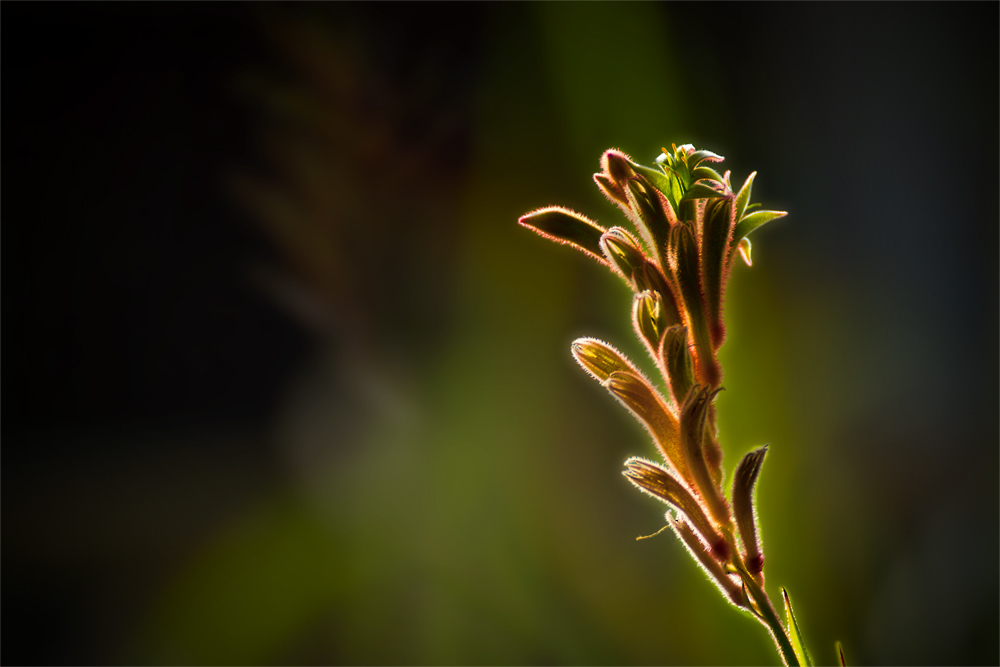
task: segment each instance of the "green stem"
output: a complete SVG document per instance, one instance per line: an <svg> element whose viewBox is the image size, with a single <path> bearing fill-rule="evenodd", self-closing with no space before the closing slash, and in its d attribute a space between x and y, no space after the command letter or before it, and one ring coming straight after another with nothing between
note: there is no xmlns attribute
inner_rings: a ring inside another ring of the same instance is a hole
<svg viewBox="0 0 1000 667"><path fill-rule="evenodd" d="M779 650L784 665L799 667L799 662L786 631L779 618L766 592L748 573L741 572L744 583L760 612L758 618L769 630Z"/></svg>

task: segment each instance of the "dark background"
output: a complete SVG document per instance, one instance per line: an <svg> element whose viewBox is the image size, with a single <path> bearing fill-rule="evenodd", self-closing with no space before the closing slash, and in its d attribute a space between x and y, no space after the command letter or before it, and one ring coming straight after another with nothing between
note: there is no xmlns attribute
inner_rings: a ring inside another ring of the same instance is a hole
<svg viewBox="0 0 1000 667"><path fill-rule="evenodd" d="M604 337L631 354L625 293L595 265L517 229L516 217L542 205L562 204L609 222L615 215L590 182L601 151L614 145L649 164L664 144L692 142L726 155L736 181L758 170L754 199L791 215L754 235L754 268L736 271L727 298L726 390L719 402L728 465L753 445L773 443L759 490L770 587L788 586L813 653L828 661L837 638L854 664L996 664L998 657L997 275L998 11L996 3L844 4L375 4L293 5L7 2L3 7L4 344L2 661L7 664L172 663L746 663L778 660L761 628L722 602L671 538L633 543L659 526L656 511L617 478L619 462L644 447L643 434L566 359L569 341L580 334Z"/></svg>

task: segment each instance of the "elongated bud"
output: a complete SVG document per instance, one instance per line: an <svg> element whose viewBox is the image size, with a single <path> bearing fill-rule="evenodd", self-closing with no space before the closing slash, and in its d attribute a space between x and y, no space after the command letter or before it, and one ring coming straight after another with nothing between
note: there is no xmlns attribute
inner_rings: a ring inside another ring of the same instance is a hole
<svg viewBox="0 0 1000 667"><path fill-rule="evenodd" d="M630 206L637 216L637 226L643 238L652 252L653 259L663 265L666 251L667 239L671 228L671 224L667 211L670 206L659 192L643 176L637 176L627 182L626 194Z"/></svg>
<svg viewBox="0 0 1000 667"><path fill-rule="evenodd" d="M624 187L614 182L608 174L602 173L595 173L593 177L595 182L604 195L611 201L621 206L627 206L628 202L625 193Z"/></svg>
<svg viewBox="0 0 1000 667"><path fill-rule="evenodd" d="M675 325L666 330L661 340L659 352L659 356L667 372L667 378L675 404L681 406L690 389L694 384L694 365L688 348L686 327Z"/></svg>
<svg viewBox="0 0 1000 667"><path fill-rule="evenodd" d="M713 557L705 548L703 542L696 533L686 521L668 512L666 518L668 523L687 548L689 552L732 604L740 608L747 608L748 606L742 587L726 574L720 562Z"/></svg>
<svg viewBox="0 0 1000 667"><path fill-rule="evenodd" d="M608 265L600 246L600 239L605 229L584 216L569 209L561 207L546 207L529 213L519 219L519 224L532 230L545 237L561 243L573 246L596 259L603 264Z"/></svg>
<svg viewBox="0 0 1000 667"><path fill-rule="evenodd" d="M572 353L580 365L606 388L642 423L653 438L662 456L685 480L690 477L680 444L679 423L677 418L645 377L616 349L604 342L590 338L581 338L573 342Z"/></svg>
<svg viewBox="0 0 1000 667"><path fill-rule="evenodd" d="M701 245L701 275L704 297L706 319L713 347L716 350L722 344L725 334L722 306L724 293L728 279L731 237L735 223L735 203L731 193L727 196L709 201L704 212Z"/></svg>
<svg viewBox="0 0 1000 667"><path fill-rule="evenodd" d="M679 300L676 294L677 290L668 282L660 268L654 262L647 259L635 276L635 282L638 290L650 290L659 294L663 305L663 315L666 327L683 323Z"/></svg>
<svg viewBox="0 0 1000 667"><path fill-rule="evenodd" d="M706 462L703 444L709 407L718 391L699 385L694 385L689 392L681 408L680 426L682 447L694 482L694 487L701 495L712 517L721 525L729 525L731 520L728 506L722 492L714 483Z"/></svg>
<svg viewBox="0 0 1000 667"><path fill-rule="evenodd" d="M603 385L643 424L654 439L661 455L686 482L691 483L692 479L681 445L678 420L660 395L644 377L637 373L621 372L613 372Z"/></svg>
<svg viewBox="0 0 1000 667"><path fill-rule="evenodd" d="M738 530L744 550L745 563L750 573L756 577L762 572L764 560L759 539L753 494L755 486L767 449L767 445L745 455L735 470L732 493L733 509Z"/></svg>
<svg viewBox="0 0 1000 667"><path fill-rule="evenodd" d="M646 258L635 239L625 230L619 227L613 227L602 235L600 241L600 248L609 265L627 281L633 289L639 289L636 287L635 272L645 263Z"/></svg>
<svg viewBox="0 0 1000 667"><path fill-rule="evenodd" d="M686 324L695 347L694 359L697 377L701 383L713 387L717 386L721 378L721 372L716 361L707 323L700 279L699 253L692 228L686 224L680 224L673 228L670 239L669 264L683 301L684 312L686 313Z"/></svg>
<svg viewBox="0 0 1000 667"><path fill-rule="evenodd" d="M656 498L669 504L683 514L704 540L714 557L724 562L731 556L729 545L708 519L703 508L690 491L664 468L638 457L632 457L626 461L626 469L623 474L636 486Z"/></svg>
<svg viewBox="0 0 1000 667"><path fill-rule="evenodd" d="M602 168L604 173L609 176L610 180L616 184L623 187L627 181L635 176L635 172L631 165L631 159L625 154L620 151L613 149L609 149L602 155L601 162Z"/></svg>
<svg viewBox="0 0 1000 667"><path fill-rule="evenodd" d="M654 359L658 359L659 342L663 334L665 322L662 313L662 301L658 293L652 290L646 290L636 294L633 300L632 318L635 330L640 339L644 341Z"/></svg>
<svg viewBox="0 0 1000 667"><path fill-rule="evenodd" d="M639 375L639 371L629 362L625 356L609 344L593 338L581 338L574 341L571 348L573 356L582 367L597 380L602 383L608 380L612 373L619 372L631 373Z"/></svg>

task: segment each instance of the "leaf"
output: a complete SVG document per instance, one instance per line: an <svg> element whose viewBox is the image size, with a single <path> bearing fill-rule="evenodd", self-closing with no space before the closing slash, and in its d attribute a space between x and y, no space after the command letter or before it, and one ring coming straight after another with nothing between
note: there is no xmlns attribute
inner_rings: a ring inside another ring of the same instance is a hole
<svg viewBox="0 0 1000 667"><path fill-rule="evenodd" d="M725 158L711 151L705 150L698 150L689 154L687 160L689 167L693 169L699 166L701 162L705 161L714 162L721 162L725 160Z"/></svg>
<svg viewBox="0 0 1000 667"><path fill-rule="evenodd" d="M762 572L763 560L757 528L753 495L757 478L764 458L767 452L767 445L745 455L737 466L733 480L732 499L733 509L740 538L744 547L744 559L750 574L756 576Z"/></svg>
<svg viewBox="0 0 1000 667"><path fill-rule="evenodd" d="M656 498L670 505L682 513L685 517L698 532L716 557L723 561L728 560L729 554L729 545L708 519L705 510L688 488L664 468L638 457L631 457L626 462L626 469L623 473L635 486Z"/></svg>
<svg viewBox="0 0 1000 667"><path fill-rule="evenodd" d="M669 177L659 170L650 168L634 163L632 163L632 167L637 173L641 174L648 180L651 185L666 195L670 190L671 186Z"/></svg>
<svg viewBox="0 0 1000 667"><path fill-rule="evenodd" d="M786 590L782 586L782 590L787 618L787 624L793 648L798 659L801 665L810 667L814 664L805 646L793 612L791 606Z"/></svg>
<svg viewBox="0 0 1000 667"><path fill-rule="evenodd" d="M584 216L569 209L555 206L539 209L519 218L519 223L545 237L577 248L588 254L603 264L608 265L600 246L600 238L606 230Z"/></svg>
<svg viewBox="0 0 1000 667"><path fill-rule="evenodd" d="M835 645L837 650L839 659L839 663L841 667L846 667L846 662L844 656L841 642L837 641Z"/></svg>
<svg viewBox="0 0 1000 667"><path fill-rule="evenodd" d="M744 217L751 195L753 182L757 172L752 172L747 179L737 195L736 200L736 220L740 220Z"/></svg>
<svg viewBox="0 0 1000 667"><path fill-rule="evenodd" d="M719 183L713 180L704 179L693 184L684 194L680 201L685 201L710 198L724 197L729 194L726 190L724 183Z"/></svg>
<svg viewBox="0 0 1000 667"><path fill-rule="evenodd" d="M737 243L737 249L747 266L752 266L751 247L751 241L745 237Z"/></svg>
<svg viewBox="0 0 1000 667"><path fill-rule="evenodd" d="M727 180L716 171L710 167L704 166L700 166L692 171L692 176L696 181L704 179L713 180L725 184Z"/></svg>
<svg viewBox="0 0 1000 667"><path fill-rule="evenodd" d="M736 244L756 229L769 221L786 216L788 212L779 211L761 210L744 217L736 224L732 242Z"/></svg>

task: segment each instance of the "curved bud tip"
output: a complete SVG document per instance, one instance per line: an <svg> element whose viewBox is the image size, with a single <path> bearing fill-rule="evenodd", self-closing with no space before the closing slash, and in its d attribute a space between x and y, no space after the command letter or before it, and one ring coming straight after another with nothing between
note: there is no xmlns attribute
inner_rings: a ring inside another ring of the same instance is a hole
<svg viewBox="0 0 1000 667"><path fill-rule="evenodd" d="M601 162L604 171L615 183L620 184L635 176L635 172L631 165L631 159L625 154L620 151L613 149L609 149L603 154Z"/></svg>
<svg viewBox="0 0 1000 667"><path fill-rule="evenodd" d="M607 381L614 372L634 372L633 368L620 352L608 344L593 338L579 338L572 343L571 350L574 357L581 366L602 383Z"/></svg>

